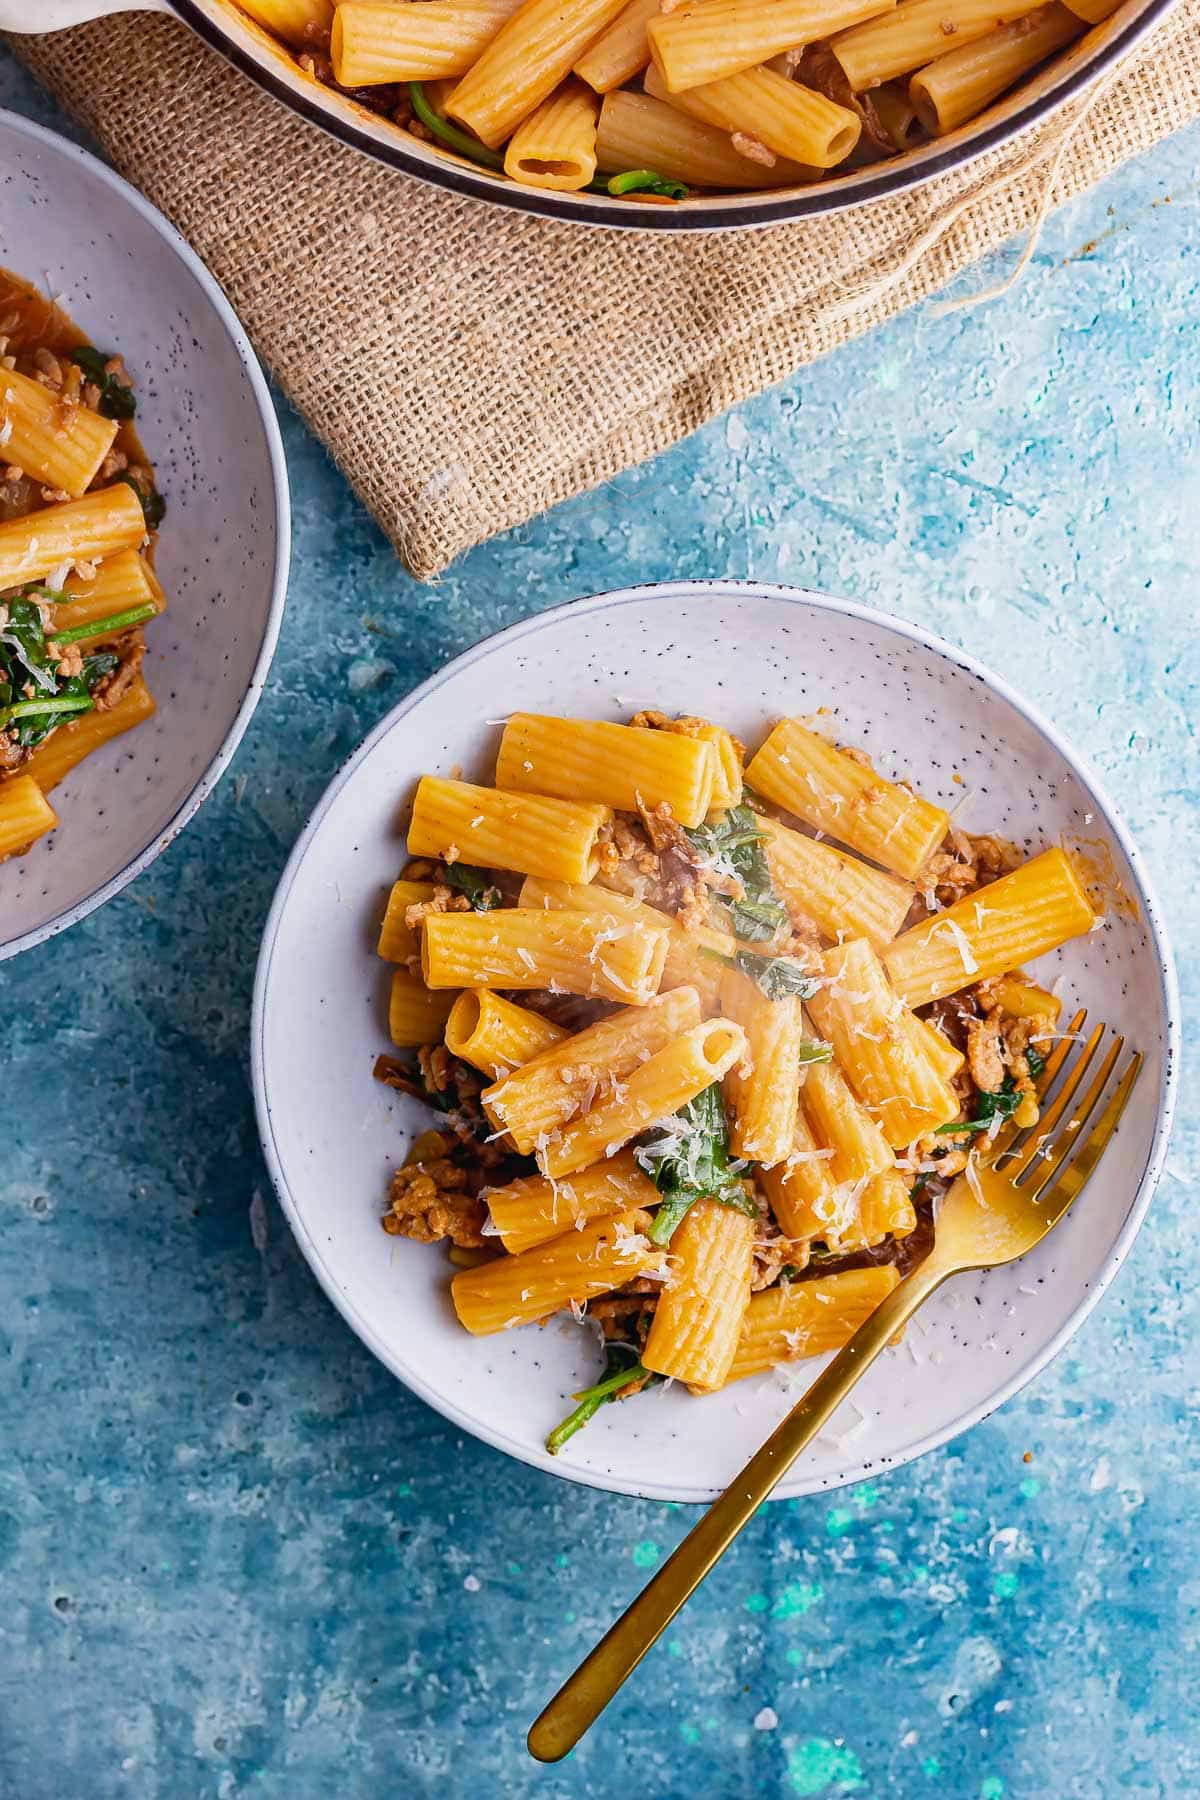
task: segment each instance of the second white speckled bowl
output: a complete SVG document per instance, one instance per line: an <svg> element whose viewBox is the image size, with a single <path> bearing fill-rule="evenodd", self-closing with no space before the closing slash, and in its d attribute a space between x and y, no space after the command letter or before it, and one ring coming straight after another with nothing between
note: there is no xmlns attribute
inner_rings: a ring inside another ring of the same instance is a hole
<svg viewBox="0 0 1200 1800"><path fill-rule="evenodd" d="M290 522L286 468L272 402L253 351L221 291L189 247L160 214L100 162L44 129L7 112L0 115L0 264L52 294L94 343L121 351L136 380L139 432L169 506L156 559L169 610L148 629L147 677L159 707L153 719L90 756L52 794L60 825L21 858L0 862L0 961L84 917L144 869L187 823L229 762L258 701L278 636L287 584Z"/></svg>
<svg viewBox="0 0 1200 1800"><path fill-rule="evenodd" d="M860 1384L828 1436L819 1437L778 1490L781 1497L827 1488L911 1459L979 1420L1028 1381L1067 1342L1117 1270L1141 1221L1164 1157L1178 1062L1177 994L1158 912L1135 848L1096 781L1049 726L998 679L944 641L840 600L760 584L688 582L621 592L545 612L475 647L414 692L369 737L329 788L291 857L265 930L256 986L252 1062L262 1140L278 1191L305 1255L346 1320L398 1376L460 1426L544 1469L601 1487L666 1499L701 1501L725 1486L797 1397L816 1365L797 1365L790 1393L779 1375L753 1377L713 1397L693 1398L676 1385L603 1410L555 1459L542 1446L576 1389L596 1378L597 1343L568 1319L479 1339L459 1328L449 1305L446 1251L386 1237L379 1227L389 1171L433 1115L372 1081L371 1064L387 1043L388 970L372 953L384 896L403 861L406 808L418 775L461 765L468 778L490 780L499 733L496 715L515 709L617 718L644 704L716 718L755 746L778 716L829 707L839 735L870 750L884 774L906 776L973 831L995 831L1034 850L1073 836L1101 842L1130 907L1110 907L1102 928L1036 965L1047 981L1062 976L1065 1005L1107 1020L1145 1053L1146 1065L1119 1131L1078 1207L1032 1255L1014 1266L948 1283Z"/></svg>

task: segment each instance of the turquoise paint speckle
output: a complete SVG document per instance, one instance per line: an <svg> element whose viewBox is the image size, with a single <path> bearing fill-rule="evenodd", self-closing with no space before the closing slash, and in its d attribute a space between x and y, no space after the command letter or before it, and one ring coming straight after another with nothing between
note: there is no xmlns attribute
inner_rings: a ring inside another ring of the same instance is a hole
<svg viewBox="0 0 1200 1800"><path fill-rule="evenodd" d="M776 1620L786 1620L807 1614L823 1598L822 1587L817 1582L799 1581L787 1585L778 1596L771 1607L771 1619Z"/></svg>
<svg viewBox="0 0 1200 1800"><path fill-rule="evenodd" d="M702 1740L702 1735L699 1727L691 1722L680 1725L680 1735L685 1743L693 1747L700 1744Z"/></svg>
<svg viewBox="0 0 1200 1800"><path fill-rule="evenodd" d="M1200 459L1200 294L1195 253L1198 126L1055 216L1019 289L996 305L940 318L927 307L819 362L737 412L743 447L731 458L725 424L467 557L434 588L409 582L319 446L281 405L295 503L295 562L278 656L232 771L157 865L90 920L0 970L0 1552L4 1584L2 1789L26 1799L320 1800L327 1794L625 1800L633 1767L649 1792L729 1800L796 1794L792 1772L882 1800L971 1799L993 1777L1016 1797L1200 1794L1200 1687L1187 1584L1200 1456L1191 1361L1200 1096L1194 1025L1169 1176L1113 1288L1061 1358L1013 1403L911 1468L876 1472L870 1486L762 1509L692 1601L664 1653L653 1652L563 1770L533 1770L523 1745L527 1723L645 1579L629 1548L655 1540L666 1557L695 1512L584 1489L513 1463L430 1411L369 1356L319 1291L272 1200L248 1097L245 1044L256 943L277 877L308 812L353 745L416 683L485 633L580 592L666 576L751 573L840 592L948 635L1010 678L1098 768L1140 841L1173 925L1189 1021L1200 1003L1200 930L1190 858L1200 780L1200 509L1190 503ZM998 1602L991 1534L1021 1522L1020 1590ZM63 125L29 82L0 62L0 102ZM773 1618L771 1601L802 1580L824 1593L807 1615ZM793 1748L842 1738L856 1763L818 1766ZM855 1530L830 1539L824 1517L835 1506L855 1512ZM977 290L1011 263L1012 251L958 285ZM604 234L580 234L579 257L603 255ZM752 1730L767 1703L781 1727ZM1085 262L1072 252L1114 228Z"/></svg>
<svg viewBox="0 0 1200 1800"><path fill-rule="evenodd" d="M842 1536L852 1528L854 1523L854 1514L847 1509L842 1507L834 1507L826 1515L825 1525L827 1533L832 1537Z"/></svg>
<svg viewBox="0 0 1200 1800"><path fill-rule="evenodd" d="M865 1510L875 1507L880 1497L880 1490L875 1483L867 1481L857 1485L853 1491L852 1498L859 1507Z"/></svg>
<svg viewBox="0 0 1200 1800"><path fill-rule="evenodd" d="M980 1800L1002 1800L1005 1793L1005 1783L999 1776L989 1775L982 1782L980 1788Z"/></svg>
<svg viewBox="0 0 1200 1800"><path fill-rule="evenodd" d="M802 1743L789 1753L787 1768L788 1779L794 1792L801 1796L821 1796L855 1792L864 1786L862 1766L856 1754L850 1749L824 1738L815 1737Z"/></svg>
<svg viewBox="0 0 1200 1800"><path fill-rule="evenodd" d="M631 1554L634 1565L640 1569L652 1569L657 1563L661 1553L659 1545L651 1540L645 1540L635 1545Z"/></svg>
<svg viewBox="0 0 1200 1800"><path fill-rule="evenodd" d="M999 1599L1010 1599L1015 1596L1019 1589L1020 1584L1018 1576L1013 1571L1002 1571L996 1574L992 1584L992 1592Z"/></svg>
<svg viewBox="0 0 1200 1800"><path fill-rule="evenodd" d="M760 1614L767 1611L769 1604L768 1596L760 1593L754 1593L747 1596L743 1602L744 1609L751 1614Z"/></svg>
<svg viewBox="0 0 1200 1800"><path fill-rule="evenodd" d="M1029 1500L1035 1499L1041 1490L1041 1481L1035 1476L1028 1476L1021 1481L1019 1489L1022 1498Z"/></svg>

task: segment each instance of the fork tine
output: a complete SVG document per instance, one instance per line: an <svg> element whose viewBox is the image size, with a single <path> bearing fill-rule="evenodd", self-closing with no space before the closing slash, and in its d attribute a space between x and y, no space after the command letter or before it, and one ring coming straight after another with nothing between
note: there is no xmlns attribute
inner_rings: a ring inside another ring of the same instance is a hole
<svg viewBox="0 0 1200 1800"><path fill-rule="evenodd" d="M1134 1051L1126 1071L1093 1129L1051 1191L1046 1193L1044 1187L1033 1197L1041 1200L1043 1212L1053 1218L1059 1217L1075 1199L1086 1184L1113 1136L1143 1065L1143 1055Z"/></svg>
<svg viewBox="0 0 1200 1800"><path fill-rule="evenodd" d="M1069 1023L1066 1033L1060 1038L1047 1058L1045 1069L1038 1085L1040 1093L1044 1096L1048 1093L1070 1051L1071 1046L1081 1032L1087 1017L1087 1008L1081 1008Z"/></svg>
<svg viewBox="0 0 1200 1800"><path fill-rule="evenodd" d="M1124 1037L1118 1036L1108 1050L1096 1075L1079 1104L1073 1111L1052 1143L1048 1135L1043 1138L1040 1155L1031 1160L1032 1178L1021 1190L1027 1197L1036 1200L1060 1169L1067 1158L1082 1140L1083 1129L1100 1099L1124 1047Z"/></svg>
<svg viewBox="0 0 1200 1800"><path fill-rule="evenodd" d="M1015 1183L1039 1153L1058 1122L1062 1117L1088 1069L1105 1034L1106 1026L1102 1021L1093 1030L1075 1062L1066 1072L1062 1087L1052 1103L1025 1141L1014 1153L1011 1161L1006 1162L1003 1173Z"/></svg>

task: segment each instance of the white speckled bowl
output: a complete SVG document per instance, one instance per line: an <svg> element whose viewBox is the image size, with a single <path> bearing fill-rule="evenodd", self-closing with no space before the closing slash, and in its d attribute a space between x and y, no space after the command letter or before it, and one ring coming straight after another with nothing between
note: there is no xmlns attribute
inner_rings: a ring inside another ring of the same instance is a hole
<svg viewBox="0 0 1200 1800"><path fill-rule="evenodd" d="M1094 777L1010 689L948 643L839 600L760 584L687 582L615 593L543 613L479 645L416 690L368 738L328 789L287 865L264 934L255 994L252 1061L261 1137L279 1194L307 1259L350 1325L398 1376L457 1424L532 1464L593 1485L665 1499L703 1501L726 1484L796 1398L773 1373L748 1380L715 1397L693 1398L676 1386L606 1409L554 1459L542 1440L598 1366L595 1340L568 1320L477 1340L457 1327L448 1301L445 1251L387 1238L379 1227L388 1173L430 1114L372 1081L372 1061L386 1045L387 970L372 954L384 894L404 859L405 807L418 774L461 764L470 778L491 779L499 713L521 708L616 718L645 702L720 719L753 745L778 716L829 706L847 740L870 749L885 773L905 773L930 797L954 805L967 829L996 831L1038 849L1068 834L1103 840L1138 918L1111 911L1102 930L1043 960L1041 972L1143 1049L1147 1063L1119 1132L1075 1213L1021 1265L949 1284L925 1309L902 1347L885 1352L828 1438L819 1438L778 1491L787 1496L834 1486L913 1458L977 1421L1021 1387L1064 1345L1117 1271L1142 1220L1165 1153L1178 1059L1177 992L1161 921L1137 853Z"/></svg>
<svg viewBox="0 0 1200 1800"><path fill-rule="evenodd" d="M286 468L272 403L253 351L221 291L182 238L135 191L95 159L27 120L3 112L0 116L0 264L47 289L99 346L119 348L135 377L139 402L138 428L169 506L156 558L169 609L148 631L147 676L159 706L153 719L87 758L52 794L60 825L22 858L0 862L0 960L83 918L143 870L186 824L226 767L257 703L278 636L287 582L290 524Z"/></svg>

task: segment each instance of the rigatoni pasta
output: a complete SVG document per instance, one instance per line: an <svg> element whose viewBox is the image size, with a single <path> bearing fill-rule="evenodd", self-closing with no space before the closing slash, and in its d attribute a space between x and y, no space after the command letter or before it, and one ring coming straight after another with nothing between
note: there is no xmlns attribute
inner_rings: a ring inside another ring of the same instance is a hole
<svg viewBox="0 0 1200 1800"><path fill-rule="evenodd" d="M511 989L546 990L612 1000L628 1004L645 1004L658 990L666 948L666 932L635 921L610 925L601 940L592 915L527 909L508 909L480 915L455 913L429 914L422 929L422 973L430 988L491 986Z"/></svg>
<svg viewBox="0 0 1200 1800"><path fill-rule="evenodd" d="M517 712L506 722L494 768L497 785L427 776L419 783L409 843L415 857L392 888L378 948L391 969L391 1038L408 1057L381 1056L377 1071L390 1087L434 1105L439 1127L392 1176L385 1225L390 1235L449 1241L460 1266L451 1291L461 1322L474 1334L520 1327L567 1307L601 1327L606 1368L546 1440L555 1453L604 1405L676 1379L700 1395L774 1364L836 1347L929 1246L935 1200L999 1123L1031 1127L1058 1002L1015 967L1095 920L1077 868L1059 848L1025 859L1015 847L952 829L946 809L789 719L761 728L742 783L743 746L723 724L646 710L623 722Z"/></svg>
<svg viewBox="0 0 1200 1800"><path fill-rule="evenodd" d="M105 418L78 399L72 399L15 370L0 372L0 429L7 461L38 481L65 492L66 497L80 499L96 477L117 436L118 420Z"/></svg>
<svg viewBox="0 0 1200 1800"><path fill-rule="evenodd" d="M290 48L308 78L328 83L382 116L382 130L409 131L461 163L476 164L516 185L670 206L703 192L802 189L834 170L845 173L892 155L904 155L985 111L1000 94L1113 10L1120 0L1074 0L1070 9L1031 0L770 0L244 0L245 9ZM1039 21L1025 40L1017 28L1027 12ZM987 40L978 58L964 55L974 40Z"/></svg>
<svg viewBox="0 0 1200 1800"><path fill-rule="evenodd" d="M819 832L829 836L898 875L910 879L918 875L947 833L950 818L943 808L929 804L907 788L883 779L872 769L794 719L781 720L747 767L746 780L756 791Z"/></svg>
<svg viewBox="0 0 1200 1800"><path fill-rule="evenodd" d="M993 883L913 926L884 951L884 963L893 985L908 1007L918 1007L1031 960L1094 927L1097 917L1074 858L1059 847L1036 856Z"/></svg>
<svg viewBox="0 0 1200 1800"><path fill-rule="evenodd" d="M461 992L448 1015L444 1040L451 1053L486 1073L493 1081L533 1060L563 1040L568 1034L553 1021L482 987Z"/></svg>
<svg viewBox="0 0 1200 1800"><path fill-rule="evenodd" d="M411 854L432 857L569 881L590 882L597 869L597 841L612 817L609 806L541 795L519 795L460 781L425 776L417 787L407 836Z"/></svg>
<svg viewBox="0 0 1200 1800"><path fill-rule="evenodd" d="M507 1131L523 1153L530 1154L540 1141L549 1139L574 1115L591 1110L598 1096L606 1095L628 1074L700 1021L700 1009L695 991L680 989L659 997L642 1008L612 1015L569 1037L485 1090L481 1102L493 1127Z"/></svg>
<svg viewBox="0 0 1200 1800"><path fill-rule="evenodd" d="M702 1198L689 1211L671 1242L671 1273L662 1288L642 1357L644 1367L665 1377L684 1381L696 1392L714 1391L726 1381L737 1350L743 1317L749 1302L755 1229L753 1221L742 1212Z"/></svg>
<svg viewBox="0 0 1200 1800"><path fill-rule="evenodd" d="M609 173L640 165L658 171L663 177L690 185L734 191L751 179L761 187L789 187L812 178L812 171L779 157L770 166L754 164L734 149L729 133L699 121L649 95L623 89L605 94L597 134L598 165Z"/></svg>
<svg viewBox="0 0 1200 1800"><path fill-rule="evenodd" d="M567 1177L555 1180L541 1175L519 1177L504 1186L486 1189L486 1198L493 1225L506 1250L514 1254L600 1218L636 1207L657 1207L659 1194L631 1151L624 1151Z"/></svg>
<svg viewBox="0 0 1200 1800"><path fill-rule="evenodd" d="M619 88L647 65L650 55L647 25L659 13L661 0L626 0L624 7L612 24L586 48L574 66L574 73L597 93L603 95Z"/></svg>
<svg viewBox="0 0 1200 1800"><path fill-rule="evenodd" d="M958 1096L939 1072L920 1035L907 1029L902 1003L889 985L875 953L866 941L858 938L825 953L823 964L826 985L808 1001L815 1026L831 1043L841 1069L893 1148L904 1148L953 1120L959 1111Z"/></svg>
<svg viewBox="0 0 1200 1800"><path fill-rule="evenodd" d="M525 0L446 99L447 112L469 127L486 147L493 149L507 140L568 75L576 59L618 17L626 0Z"/></svg>
<svg viewBox="0 0 1200 1800"><path fill-rule="evenodd" d="M908 89L917 118L930 136L942 136L960 127L1015 84L1020 78L1080 35L1080 19L1064 5L1053 3L1005 24L931 62L912 76Z"/></svg>
<svg viewBox="0 0 1200 1800"><path fill-rule="evenodd" d="M59 307L14 275L0 270L0 534L0 797L18 780L17 794L31 798L31 781L44 794L86 755L152 714L153 704L140 671L147 650L143 629L166 605L150 561L163 505L133 426L138 403L122 358L92 347ZM40 835L55 825L50 807L16 808L28 822L37 814Z"/></svg>
<svg viewBox="0 0 1200 1800"><path fill-rule="evenodd" d="M749 143L764 147L768 152L816 169L830 169L851 154L862 132L859 115L798 82L765 66L670 94L657 66L646 80L646 91L702 122L714 125Z"/></svg>
<svg viewBox="0 0 1200 1800"><path fill-rule="evenodd" d="M1034 11L1043 0L954 0L951 14L947 12L945 0L906 0L890 14L868 20L834 36L830 44L853 90L860 92L919 68L946 51L987 35L999 25Z"/></svg>
<svg viewBox="0 0 1200 1800"><path fill-rule="evenodd" d="M753 1295L744 1313L738 1343L725 1380L735 1381L770 1368L840 1349L895 1287L899 1278L895 1268L886 1266L849 1270L806 1282L794 1282Z"/></svg>
<svg viewBox="0 0 1200 1800"><path fill-rule="evenodd" d="M596 171L596 132L600 103L596 95L579 80L567 80L528 117L511 137L505 155L505 172L516 181L557 191L576 191L588 185Z"/></svg>
<svg viewBox="0 0 1200 1800"><path fill-rule="evenodd" d="M709 806L716 770L716 756L712 744L702 739L601 721L567 719L516 713L506 722L496 761L497 784L511 789L600 802L605 807L633 812L667 805L680 825L695 827L703 821Z"/></svg>
<svg viewBox="0 0 1200 1800"><path fill-rule="evenodd" d="M26 849L39 838L56 826L57 818L37 781L30 775L21 775L0 784L0 857L10 856Z"/></svg>
<svg viewBox="0 0 1200 1800"><path fill-rule="evenodd" d="M330 53L334 76L341 86L356 88L405 81L431 81L464 75L517 7L519 0L363 0L345 0L336 7L331 30Z"/></svg>

